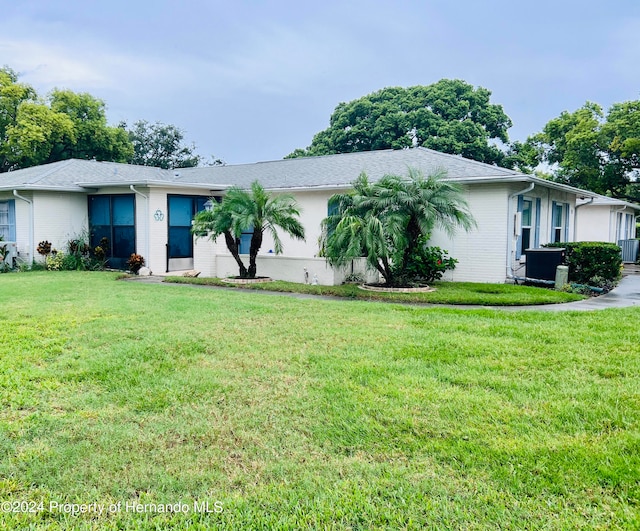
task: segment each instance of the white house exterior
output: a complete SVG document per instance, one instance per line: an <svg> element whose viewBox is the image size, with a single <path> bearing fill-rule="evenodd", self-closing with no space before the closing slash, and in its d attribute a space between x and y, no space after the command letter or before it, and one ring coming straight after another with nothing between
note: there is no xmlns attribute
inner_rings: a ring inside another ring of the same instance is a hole
<svg viewBox="0 0 640 531"><path fill-rule="evenodd" d="M604 241L613 243L634 238L636 234L636 218L640 212L638 205L620 200L602 196L579 200L577 204L579 223L577 224L575 237L577 241Z"/></svg>
<svg viewBox="0 0 640 531"><path fill-rule="evenodd" d="M36 252L38 241L49 240L55 248L64 249L66 241L89 229L94 247L104 236L110 241L112 266L122 267L131 252L143 255L149 268L159 274L198 269L203 277L237 275L237 267L222 241L194 240L189 232L192 215L202 208L209 197L221 196L230 185L248 187L255 179L273 193L292 192L302 209L301 219L306 231L306 242L301 242L282 235L284 255L273 255L273 243L266 234L258 261L258 274L286 280L303 281L305 272L321 284L339 284L351 270L333 271L319 255L320 222L327 214L327 203L332 194L350 189L350 184L364 171L373 182L386 174L405 175L410 167L428 174L441 169L447 172L447 179L461 184L478 227L468 232L460 231L452 238L436 231L430 242L447 250L458 262L456 269L448 274L449 279L458 281L503 282L524 275L525 250L553 241L595 240L612 242L611 234L604 234L602 218L614 215L623 214L625 236L636 236L625 215L637 213L637 205L601 205L602 196L521 173L422 148L404 150L389 150L284 160L251 164L171 170L103 162L71 160L0 174L0 236L16 242L19 259L28 262L39 257Z"/></svg>

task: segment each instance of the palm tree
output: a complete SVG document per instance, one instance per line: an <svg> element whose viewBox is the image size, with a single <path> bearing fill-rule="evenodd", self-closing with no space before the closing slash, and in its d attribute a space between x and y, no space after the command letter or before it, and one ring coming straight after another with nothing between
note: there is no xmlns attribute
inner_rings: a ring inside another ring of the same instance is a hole
<svg viewBox="0 0 640 531"><path fill-rule="evenodd" d="M431 233L434 228L440 228L452 235L459 226L469 231L475 224L460 188L457 184L444 181L445 173L439 172L426 177L418 170L409 169L407 178L388 174L375 184L370 183L364 173L353 183L353 191L348 194L336 194L330 200L330 208L335 212L323 221L323 237L321 242L324 254L332 265L340 266L356 258L365 256L369 266L379 271L388 285L395 285L398 279L406 280L411 259L420 245Z"/></svg>
<svg viewBox="0 0 640 531"><path fill-rule="evenodd" d="M249 191L236 187L230 188L220 203L216 203L210 211L204 211L196 214L192 231L198 236L208 235L213 240L223 234L228 249L238 264L241 278L255 278L257 270L256 258L262 244L265 231L271 234L274 244L274 254L281 254L283 247L277 230L281 229L294 238L304 240L304 228L299 221L300 210L293 196L289 194L276 195L268 193L258 181L254 181ZM245 267L239 254L238 240L241 234L252 230L249 254L249 268Z"/></svg>

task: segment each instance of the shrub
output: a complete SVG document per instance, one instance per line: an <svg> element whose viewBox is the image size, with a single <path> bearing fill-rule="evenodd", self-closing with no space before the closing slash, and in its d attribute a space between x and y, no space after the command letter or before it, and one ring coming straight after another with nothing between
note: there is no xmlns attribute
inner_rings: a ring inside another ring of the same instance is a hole
<svg viewBox="0 0 640 531"><path fill-rule="evenodd" d="M445 271L454 269L457 262L457 260L448 256L447 251L437 247L430 247L426 245L427 238L421 238L419 241L419 246L411 252L406 263L402 264L398 262L398 266L392 266L398 270L394 272L401 284L408 285L412 285L432 282L441 279Z"/></svg>
<svg viewBox="0 0 640 531"><path fill-rule="evenodd" d="M133 253L127 261L127 267L132 273L137 274L141 268L145 265L145 260L141 255Z"/></svg>
<svg viewBox="0 0 640 531"><path fill-rule="evenodd" d="M620 247L616 244L604 242L563 242L544 245L547 247L566 248L565 263L569 268L569 278L571 282L582 284L593 285L593 279L603 286L614 284L620 279L622 260Z"/></svg>
<svg viewBox="0 0 640 531"><path fill-rule="evenodd" d="M45 256L45 258L51 253L52 249L52 245L49 241L45 240L40 242L39 243L37 247L37 251L40 255Z"/></svg>
<svg viewBox="0 0 640 531"><path fill-rule="evenodd" d="M0 236L0 273L9 272L12 268L12 264L10 264L7 258L9 251L7 244L2 244L3 238L4 237Z"/></svg>
<svg viewBox="0 0 640 531"><path fill-rule="evenodd" d="M51 253L46 262L46 269L50 271L60 271L66 269L64 266L65 258L66 258L65 253L61 252Z"/></svg>

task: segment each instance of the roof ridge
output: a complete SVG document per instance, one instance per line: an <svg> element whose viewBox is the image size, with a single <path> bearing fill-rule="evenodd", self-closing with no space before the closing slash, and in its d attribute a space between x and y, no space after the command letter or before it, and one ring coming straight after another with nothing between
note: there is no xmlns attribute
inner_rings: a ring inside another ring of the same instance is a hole
<svg viewBox="0 0 640 531"><path fill-rule="evenodd" d="M37 179L32 180L30 184L34 184L39 182L45 178L59 171L64 168L73 164L73 163L79 159L69 159L62 161L58 161L51 164L53 167L43 173L39 175Z"/></svg>
<svg viewBox="0 0 640 531"><path fill-rule="evenodd" d="M473 159L468 158L461 155L441 152L422 146L417 146L414 148L408 148L411 149L416 149L420 150L427 151L436 155L444 157L449 158L461 159L467 163L472 163L476 165L480 165L484 167L488 167L493 168L512 175L526 175L526 174L507 168L487 163Z"/></svg>

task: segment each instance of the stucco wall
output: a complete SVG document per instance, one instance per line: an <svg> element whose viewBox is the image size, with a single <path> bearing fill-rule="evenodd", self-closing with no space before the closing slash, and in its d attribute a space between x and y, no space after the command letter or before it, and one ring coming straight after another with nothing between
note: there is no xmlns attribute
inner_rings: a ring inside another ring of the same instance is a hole
<svg viewBox="0 0 640 531"><path fill-rule="evenodd" d="M277 231L283 245L283 254L287 256L306 257L311 258L317 256L319 252L318 242L321 232L320 227L321 221L328 215L328 200L337 191L331 191L324 190L312 192L296 192L292 194L295 198L302 211L300 218L305 228L306 241L301 241L293 239L281 231ZM260 254L263 255L268 255L270 250L274 249L272 237L266 232Z"/></svg>
<svg viewBox="0 0 640 531"><path fill-rule="evenodd" d="M430 241L431 245L447 250L450 256L458 260L456 268L445 275L445 280L480 282L504 282L506 277L507 235L507 206L508 186L500 184L480 184L465 187L465 197L478 227L467 232L459 228L453 237L440 230L435 230Z"/></svg>
<svg viewBox="0 0 640 531"><path fill-rule="evenodd" d="M27 202L8 193L0 193L0 200L11 199L15 200L16 222L16 237L19 260L29 264L33 259L42 260L35 250L40 241L46 240L51 242L53 248L64 250L68 240L78 235L88 228L87 209L87 194L42 191L44 192L20 192L21 196L33 202L33 229L31 217L31 206Z"/></svg>
<svg viewBox="0 0 640 531"><path fill-rule="evenodd" d="M612 228L611 218L612 218L610 205L584 205L577 209L577 220L576 241L595 241L614 242L615 236L615 227Z"/></svg>

